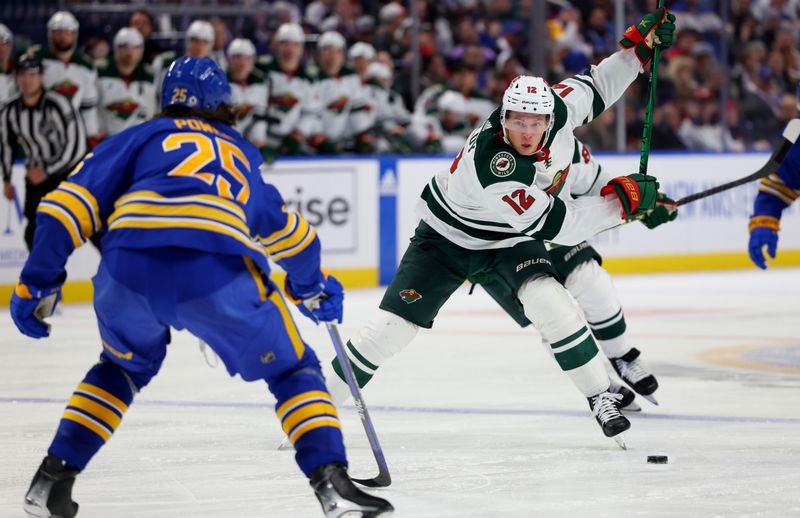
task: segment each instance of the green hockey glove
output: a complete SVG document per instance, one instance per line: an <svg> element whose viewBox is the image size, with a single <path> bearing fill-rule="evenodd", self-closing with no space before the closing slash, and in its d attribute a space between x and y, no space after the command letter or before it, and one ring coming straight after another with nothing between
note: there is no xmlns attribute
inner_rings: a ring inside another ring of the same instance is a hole
<svg viewBox="0 0 800 518"><path fill-rule="evenodd" d="M675 16L662 7L655 12L646 15L635 25L628 27L619 43L624 49L635 48L636 55L644 67L652 57L655 45L662 49L668 48L673 44L675 28Z"/></svg>
<svg viewBox="0 0 800 518"><path fill-rule="evenodd" d="M659 192L655 208L644 216L640 221L649 229L653 229L662 224L675 220L678 214L677 205L675 201L665 195L663 192Z"/></svg>

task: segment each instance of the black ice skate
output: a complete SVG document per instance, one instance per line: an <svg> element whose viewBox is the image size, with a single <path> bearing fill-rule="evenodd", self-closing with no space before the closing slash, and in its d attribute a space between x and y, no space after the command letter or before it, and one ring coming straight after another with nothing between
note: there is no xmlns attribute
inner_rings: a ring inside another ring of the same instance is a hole
<svg viewBox="0 0 800 518"><path fill-rule="evenodd" d="M637 348L632 348L629 352L620 357L610 359L611 363L615 370L625 383L626 383L638 393L656 405L659 405L653 394L658 387L658 383L654 375L647 371L639 360L640 352Z"/></svg>
<svg viewBox="0 0 800 518"><path fill-rule="evenodd" d="M627 449L624 440L621 434L630 428L630 422L620 411L620 403L623 397L622 395L607 391L594 396L587 398L589 405L596 420L601 427L605 435L614 439L622 449Z"/></svg>
<svg viewBox="0 0 800 518"><path fill-rule="evenodd" d="M620 409L626 412L638 412L642 410L641 408L635 400L635 393L623 385L615 382L612 378L608 391L613 393L620 394L622 397L619 404Z"/></svg>
<svg viewBox="0 0 800 518"><path fill-rule="evenodd" d="M71 499L71 491L75 478L79 471L73 468L67 467L62 460L52 455L47 455L36 473L25 497L24 510L29 516L40 518L73 518L77 513L79 505Z"/></svg>
<svg viewBox="0 0 800 518"><path fill-rule="evenodd" d="M391 516L395 508L386 500L372 496L358 489L353 483L342 465L334 463L322 466L316 469L311 473L310 482L327 518L352 517L374 518Z"/></svg>

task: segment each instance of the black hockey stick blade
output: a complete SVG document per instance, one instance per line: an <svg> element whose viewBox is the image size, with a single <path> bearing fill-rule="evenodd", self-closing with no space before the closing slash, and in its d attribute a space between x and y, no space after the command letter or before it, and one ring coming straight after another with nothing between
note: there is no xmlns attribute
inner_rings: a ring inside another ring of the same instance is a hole
<svg viewBox="0 0 800 518"><path fill-rule="evenodd" d="M370 479L360 479L352 478L352 481L360 484L366 487L374 488L379 487L388 487L391 483L391 478L389 472L381 470L379 474L375 477Z"/></svg>
<svg viewBox="0 0 800 518"><path fill-rule="evenodd" d="M787 124L783 134L783 139L766 164L757 171L745 177L687 196L676 201L676 205L681 206L750 182L756 180L763 178L775 172L783 161L786 155L797 140L800 135L800 119L794 119Z"/></svg>

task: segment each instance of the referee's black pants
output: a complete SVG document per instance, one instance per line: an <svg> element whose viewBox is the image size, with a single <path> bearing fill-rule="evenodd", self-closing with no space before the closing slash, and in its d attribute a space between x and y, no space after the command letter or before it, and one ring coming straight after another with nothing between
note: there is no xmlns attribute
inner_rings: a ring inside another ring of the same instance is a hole
<svg viewBox="0 0 800 518"><path fill-rule="evenodd" d="M55 176L48 176L46 180L38 185L33 185L26 177L25 184L25 195L24 212L27 222L24 234L24 238L29 252L32 249L36 227L36 213L39 204L43 197L52 191L56 189L61 182L66 179L67 175L57 175ZM102 231L90 237L90 240L97 250L101 251L100 241L105 232Z"/></svg>

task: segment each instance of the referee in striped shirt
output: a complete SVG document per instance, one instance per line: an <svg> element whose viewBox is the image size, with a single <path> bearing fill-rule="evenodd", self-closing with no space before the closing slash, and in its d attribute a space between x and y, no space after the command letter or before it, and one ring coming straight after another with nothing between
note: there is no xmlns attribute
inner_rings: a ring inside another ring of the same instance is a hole
<svg viewBox="0 0 800 518"><path fill-rule="evenodd" d="M27 219L25 239L28 249L32 248L36 223L36 211L41 199L58 185L80 161L86 153L86 133L82 119L66 98L54 92L46 92L43 87L42 62L33 52L19 56L16 66L16 81L19 93L11 98L0 111L0 165L3 177L3 192L6 199L13 200L15 193L11 181L12 165L16 154L20 148L25 157L25 198L24 213Z"/></svg>

